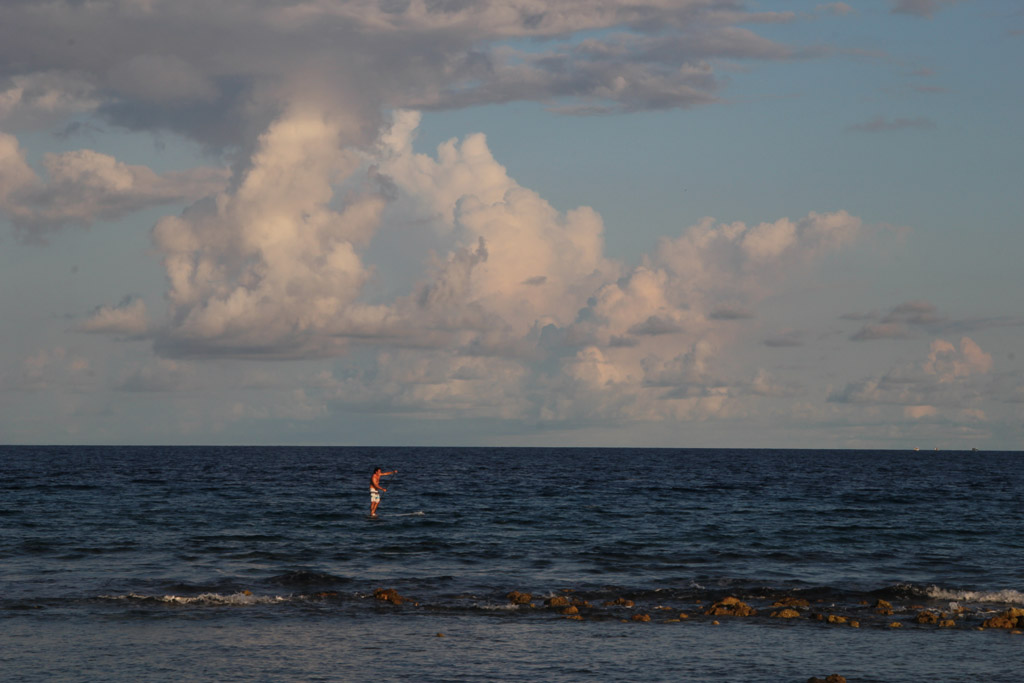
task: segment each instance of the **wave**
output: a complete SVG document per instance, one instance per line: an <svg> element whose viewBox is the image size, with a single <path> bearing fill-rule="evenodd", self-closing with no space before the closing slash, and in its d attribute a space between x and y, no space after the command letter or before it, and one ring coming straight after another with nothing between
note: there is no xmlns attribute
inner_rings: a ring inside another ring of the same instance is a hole
<svg viewBox="0 0 1024 683"><path fill-rule="evenodd" d="M946 600L963 603L987 603L1005 605L1024 605L1024 592L1012 589L1008 589L996 591L978 591L947 589L936 586L931 586L923 590L925 595L931 599Z"/></svg>
<svg viewBox="0 0 1024 683"><path fill-rule="evenodd" d="M954 602L964 606L972 606L982 611L997 605L1024 605L1024 592L1013 589L980 591L908 584L896 584L882 589L865 591L831 586L784 588L743 581L725 582L709 586L693 581L671 587L635 586L585 586L533 592L533 600L543 602L555 597L569 595L601 603L624 596L639 602L672 600L683 603L709 603L730 595L755 602L770 604L783 598L803 598L813 603L854 606L880 599L907 604L908 610L921 601ZM269 594L261 595L245 589L218 590L212 586L192 586L181 584L171 588L182 592L154 595L133 592L122 595L101 595L99 599L200 606L231 605L245 606L321 600L328 598L361 600L373 597L372 591L347 589L339 592L342 585L354 583L352 579L310 571L297 571L267 579L264 584L295 587L301 591L287 595ZM437 591L449 577L437 577L433 580L399 581L397 585L403 592L410 591L415 594L415 603L436 607L453 600L453 595ZM492 585L457 595L453 602L463 604L467 601L483 609L506 609L505 595L509 589Z"/></svg>
<svg viewBox="0 0 1024 683"><path fill-rule="evenodd" d="M131 593L124 595L108 595L100 596L100 600L122 601L136 603L190 606L239 606L243 607L259 605L278 604L293 601L293 597L262 595L256 595L249 591L242 591L231 594L205 593L195 596L185 596L173 595L153 596Z"/></svg>
<svg viewBox="0 0 1024 683"><path fill-rule="evenodd" d="M510 612L517 611L521 608L519 605L509 602L499 603L476 604L475 608L485 611L499 611Z"/></svg>
<svg viewBox="0 0 1024 683"><path fill-rule="evenodd" d="M334 586L339 584L350 583L350 579L326 573L306 570L296 570L266 579L268 583L280 585L305 587L314 586Z"/></svg>
<svg viewBox="0 0 1024 683"><path fill-rule="evenodd" d="M306 585L295 594L259 593L227 587L220 590L147 594L138 592L93 598L132 607L157 610L202 609L261 609L289 617L310 613L338 618L369 615L452 615L531 620L568 619L591 621L651 621L663 623L717 624L716 618L741 618L748 623L778 626L783 623L810 627L884 629L899 627L938 630L948 628L971 630L989 627L989 617L1011 605L1024 604L1024 593L1016 590L977 591L899 584L872 591L824 586L786 589L743 582L708 587L693 581L673 587L586 585L552 590L551 586L528 594L492 584L460 592L439 591L434 581L402 585L383 591L401 598L397 602L365 589L322 590L323 581L338 577L312 572L294 572L290 578ZM60 606L62 602L24 601L6 604L0 599L0 609L11 612Z"/></svg>

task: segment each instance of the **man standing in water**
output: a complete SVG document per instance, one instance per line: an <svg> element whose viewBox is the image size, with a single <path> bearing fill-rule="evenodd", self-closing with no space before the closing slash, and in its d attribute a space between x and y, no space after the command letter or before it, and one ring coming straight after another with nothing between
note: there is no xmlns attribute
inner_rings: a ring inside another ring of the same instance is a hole
<svg viewBox="0 0 1024 683"><path fill-rule="evenodd" d="M370 496L371 504L370 513L371 517L375 517L377 508L380 502L380 492L386 492L385 488L381 487L379 481L381 476L388 476L397 474L398 470L387 472L382 472L381 467L376 467L373 472L370 484Z"/></svg>

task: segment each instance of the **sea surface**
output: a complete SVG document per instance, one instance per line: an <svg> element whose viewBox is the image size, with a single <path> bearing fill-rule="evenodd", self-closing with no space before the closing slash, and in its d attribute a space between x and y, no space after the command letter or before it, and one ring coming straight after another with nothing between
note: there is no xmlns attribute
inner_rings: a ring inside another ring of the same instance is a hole
<svg viewBox="0 0 1024 683"><path fill-rule="evenodd" d="M849 681L1019 681L1024 677L1024 635L982 624L1006 610L1024 607L1024 453L681 449L166 447L0 447L0 679L7 681L477 681L481 680L800 681L837 672ZM386 489L376 520L369 517L369 478L375 465L399 473L381 480ZM746 617L713 612L731 597L757 612ZM787 600L796 617L774 616ZM923 612L950 624L918 623Z"/></svg>

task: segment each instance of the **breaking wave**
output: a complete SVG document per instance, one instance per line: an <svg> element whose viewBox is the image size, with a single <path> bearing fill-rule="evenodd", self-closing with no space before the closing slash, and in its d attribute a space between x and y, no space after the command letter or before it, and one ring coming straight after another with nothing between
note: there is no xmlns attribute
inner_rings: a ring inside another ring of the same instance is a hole
<svg viewBox="0 0 1024 683"><path fill-rule="evenodd" d="M285 603L295 599L290 597L261 595L256 595L248 591L243 591L231 594L205 593L195 596L184 596L174 595L152 596L133 593L116 596L100 596L100 599L151 604L158 604L188 606L235 606L239 607Z"/></svg>
<svg viewBox="0 0 1024 683"><path fill-rule="evenodd" d="M923 592L930 598L938 600L947 600L964 603L984 603L1012 605L1019 605L1024 604L1024 593L1018 590L1010 589L995 591L976 591L947 589L936 586L930 586Z"/></svg>

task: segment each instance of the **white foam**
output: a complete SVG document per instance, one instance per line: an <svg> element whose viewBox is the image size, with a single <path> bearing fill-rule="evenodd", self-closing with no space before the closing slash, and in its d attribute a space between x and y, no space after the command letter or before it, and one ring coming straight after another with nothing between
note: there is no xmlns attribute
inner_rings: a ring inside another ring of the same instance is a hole
<svg viewBox="0 0 1024 683"><path fill-rule="evenodd" d="M1024 604L1024 593L1017 590L1009 589L998 591L971 591L943 589L937 586L931 586L924 591L929 598L941 600L948 600L963 603L987 603L1010 604Z"/></svg>
<svg viewBox="0 0 1024 683"><path fill-rule="evenodd" d="M198 596L190 597L167 595L163 597L162 601L173 604L192 605L197 604L207 606L244 606L281 603L286 601L286 598L278 596L261 596L243 592L226 595L211 593L205 593Z"/></svg>
<svg viewBox="0 0 1024 683"><path fill-rule="evenodd" d="M189 606L197 605L202 606L248 606L283 603L289 599L279 596L265 596L255 595L249 592L239 592L232 594L204 593L197 596L182 596L174 595L152 596L134 593L117 596L100 596L105 599L149 601L155 601L163 604Z"/></svg>

